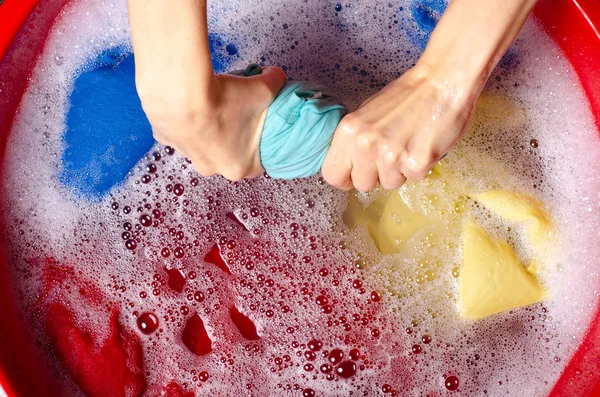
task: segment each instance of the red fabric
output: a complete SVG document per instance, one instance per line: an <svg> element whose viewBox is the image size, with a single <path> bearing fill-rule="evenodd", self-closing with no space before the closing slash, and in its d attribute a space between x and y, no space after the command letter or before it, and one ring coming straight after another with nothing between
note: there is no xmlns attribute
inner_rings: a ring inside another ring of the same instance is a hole
<svg viewBox="0 0 600 397"><path fill-rule="evenodd" d="M193 353L199 356L206 355L212 351L212 342L206 330L203 322L199 315L196 313L188 319L182 334L182 340L186 347Z"/></svg>
<svg viewBox="0 0 600 397"><path fill-rule="evenodd" d="M255 325L250 318L242 313L234 306L230 308L230 316L234 324L240 333L245 339L250 340L257 340L261 338L257 335L257 330Z"/></svg>
<svg viewBox="0 0 600 397"><path fill-rule="evenodd" d="M188 392L184 391L180 385L173 381L166 386L165 387L162 392L153 397L195 397L195 392Z"/></svg>
<svg viewBox="0 0 600 397"><path fill-rule="evenodd" d="M204 259L204 261L215 265L226 273L231 274L231 271L223 259L220 253L219 247L215 244L207 254Z"/></svg>
<svg viewBox="0 0 600 397"><path fill-rule="evenodd" d="M44 273L44 289L38 302L38 311L42 317L46 332L59 359L71 375L73 379L87 395L102 397L130 397L142 395L146 387L143 371L142 349L137 334L124 330L119 321L119 311L116 305L109 301L101 291L90 282L76 275L72 267L59 264L48 258ZM86 323L87 319L78 317L83 312L100 322L92 325ZM77 313L70 308L78 307Z"/></svg>

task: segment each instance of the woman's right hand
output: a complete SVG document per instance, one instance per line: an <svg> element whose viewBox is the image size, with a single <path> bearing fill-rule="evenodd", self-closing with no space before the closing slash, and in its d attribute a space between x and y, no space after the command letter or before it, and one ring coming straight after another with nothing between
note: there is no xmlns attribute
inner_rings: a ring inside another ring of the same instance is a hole
<svg viewBox="0 0 600 397"><path fill-rule="evenodd" d="M171 3L160 0L129 0L129 13L136 66L136 86L145 112L152 126L155 138L161 143L172 146L183 155L190 158L195 169L204 176L219 174L230 180L236 180L259 175L263 172L259 155L259 145L262 126L267 109L286 81L285 73L279 67L265 67L261 74L251 77L242 77L223 74L217 75L213 72L208 40L206 0L179 0Z"/></svg>
<svg viewBox="0 0 600 397"><path fill-rule="evenodd" d="M161 74L162 80L150 82L138 81L137 86L144 110L153 128L154 137L159 142L173 147L184 156L190 159L194 168L204 176L219 174L230 180L238 180L257 176L263 173L259 153L259 145L263 124L267 109L286 81L285 73L279 67L265 67L260 75L243 77L225 74L213 75L209 85L197 87L193 85L195 78L189 76L195 72L168 72Z"/></svg>

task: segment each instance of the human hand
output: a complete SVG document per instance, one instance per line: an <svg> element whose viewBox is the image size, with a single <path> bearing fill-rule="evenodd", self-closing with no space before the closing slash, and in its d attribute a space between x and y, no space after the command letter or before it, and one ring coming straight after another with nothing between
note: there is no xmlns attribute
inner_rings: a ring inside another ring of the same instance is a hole
<svg viewBox="0 0 600 397"><path fill-rule="evenodd" d="M418 181L424 179L435 162L452 148L463 134L477 96L469 92L468 86L452 85L439 76L433 68L426 64L420 63L361 104L359 108L342 119L336 131L329 151L322 167L323 178L330 184L345 190L353 188L367 192L374 189L379 181L384 189L397 189L408 179Z"/></svg>
<svg viewBox="0 0 600 397"><path fill-rule="evenodd" d="M358 109L345 117L338 127L322 169L325 180L333 185L346 190L353 186L362 191L370 191L380 182L385 189L395 189L402 185L406 178L417 181L425 178L432 165L454 145L462 134L477 99L492 71L517 35L537 0L452 0L433 32L426 49L416 66L363 103Z"/></svg>
<svg viewBox="0 0 600 397"><path fill-rule="evenodd" d="M207 0L182 0L171 2L160 0L129 0L129 14L136 69L136 86L145 112L153 128L155 138L161 143L172 146L183 155L191 159L193 166L203 175L221 174L228 179L233 180L260 175L262 171L259 155L259 141L267 108L285 83L286 77L282 69L275 67L264 68L261 74L251 77L242 77L222 74L215 76L212 66L207 26Z"/></svg>
<svg viewBox="0 0 600 397"><path fill-rule="evenodd" d="M267 109L286 81L285 73L279 67L265 67L259 75L248 77L220 74L211 76L209 84L198 83L194 72L169 69L161 72L159 80L147 85L145 81L138 81L138 90L144 110L152 126L155 139L159 142L173 147L184 156L190 159L194 168L204 176L219 174L230 180L239 180L243 178L259 176L263 171L259 154L259 142Z"/></svg>

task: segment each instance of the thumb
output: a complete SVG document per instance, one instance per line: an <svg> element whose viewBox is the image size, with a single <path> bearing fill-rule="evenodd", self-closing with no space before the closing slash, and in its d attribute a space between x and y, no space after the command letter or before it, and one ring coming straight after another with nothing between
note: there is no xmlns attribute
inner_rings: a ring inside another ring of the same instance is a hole
<svg viewBox="0 0 600 397"><path fill-rule="evenodd" d="M287 78L285 72L279 67L270 66L262 68L261 74L246 78L252 81L253 90L258 97L258 101L265 102L265 106L268 106L278 94L285 84Z"/></svg>

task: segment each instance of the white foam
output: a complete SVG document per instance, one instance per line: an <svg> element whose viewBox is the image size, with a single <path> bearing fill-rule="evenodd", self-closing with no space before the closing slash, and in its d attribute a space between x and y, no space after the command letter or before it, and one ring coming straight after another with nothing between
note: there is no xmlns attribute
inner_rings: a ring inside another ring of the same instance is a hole
<svg viewBox="0 0 600 397"><path fill-rule="evenodd" d="M527 114L525 127L506 127L496 114L484 115L477 134L462 141L447 159L452 170L468 171L467 180L482 189L494 185L534 193L547 204L558 226L557 251L547 262L541 278L551 294L547 302L471 324L458 316L456 280L450 272L460 261L460 249L437 248L426 252L416 244L398 256L379 255L363 227L349 232L340 219L348 196L320 183L318 177L288 182L260 179L233 184L218 178L201 179L195 188L189 182L196 175L181 157L162 154L157 178L148 185L138 184L149 155L139 163L125 183L99 202L83 201L58 182L68 96L78 69L105 48L130 44L125 1L81 1L66 7L55 24L14 123L3 163L4 217L14 261L14 281L24 293L24 310L31 310L41 287L39 273L26 279L27 259L48 255L74 266L120 304L122 326L137 332L135 312L154 311L161 320L161 331L142 337L149 395L173 379L189 388L221 395L301 395L302 389L312 388L320 395L347 395L378 391L388 382L403 395L444 394L444 375L458 375L463 395L547 394L576 347L596 306L599 255L596 238L600 233L600 179L595 172L600 163L600 144L585 99L570 67L536 25L529 21L512 49L519 63L495 71L486 89L522 105ZM287 65L291 77L326 83L354 106L414 63L419 50L393 22L398 19L406 31L412 29L408 3L391 8L386 5L348 4L336 15L334 2L254 2L250 5L214 1L210 5L211 31L228 35L241 50L232 70L264 57L264 62ZM304 371L303 345L315 337L324 342L323 350L359 348L365 360L353 378L328 380L318 369L325 359L317 358L314 372ZM136 253L128 252L121 237L123 222L138 222L137 206L160 203L166 221L157 228L141 228ZM213 341L213 353L199 358L189 353L179 339L186 319L198 309ZM224 256L232 255L232 277L201 259L222 236L237 242L235 249L224 248ZM475 169L460 159L474 157L478 150L510 168L513 179L491 181L484 164ZM234 304L255 322L261 341L245 341L231 324L227 309ZM166 280L164 266L198 274L180 295L153 279L154 273ZM434 280L420 285L411 280L423 252L442 261ZM164 246L185 248L185 259L162 258L159 253ZM324 290L335 312L323 315L314 300ZM165 186L180 182L186 191L176 202ZM238 215L250 233L225 217L228 211ZM195 381L193 372L208 370L209 382ZM382 303L373 303L367 298L374 289L383 295ZM203 291L208 298L201 304L193 300L194 291ZM351 286L354 279L362 279L365 295ZM183 241L169 235L169 228L184 232ZM355 269L354 262L364 257L367 268ZM410 354L413 343L422 345L420 355ZM290 361L277 366L275 358L290 355ZM432 336L431 345L418 341L424 333ZM299 223L298 238L293 238L291 224ZM527 146L533 137L540 142L536 150ZM191 311L186 317L179 312L185 304ZM318 275L322 267L330 269L326 277ZM122 214L125 204L132 208L132 214ZM111 209L113 200L120 204L118 212ZM373 329L380 330L379 338L370 336ZM252 270L245 268L249 259L255 264ZM352 328L346 332L340 317Z"/></svg>

